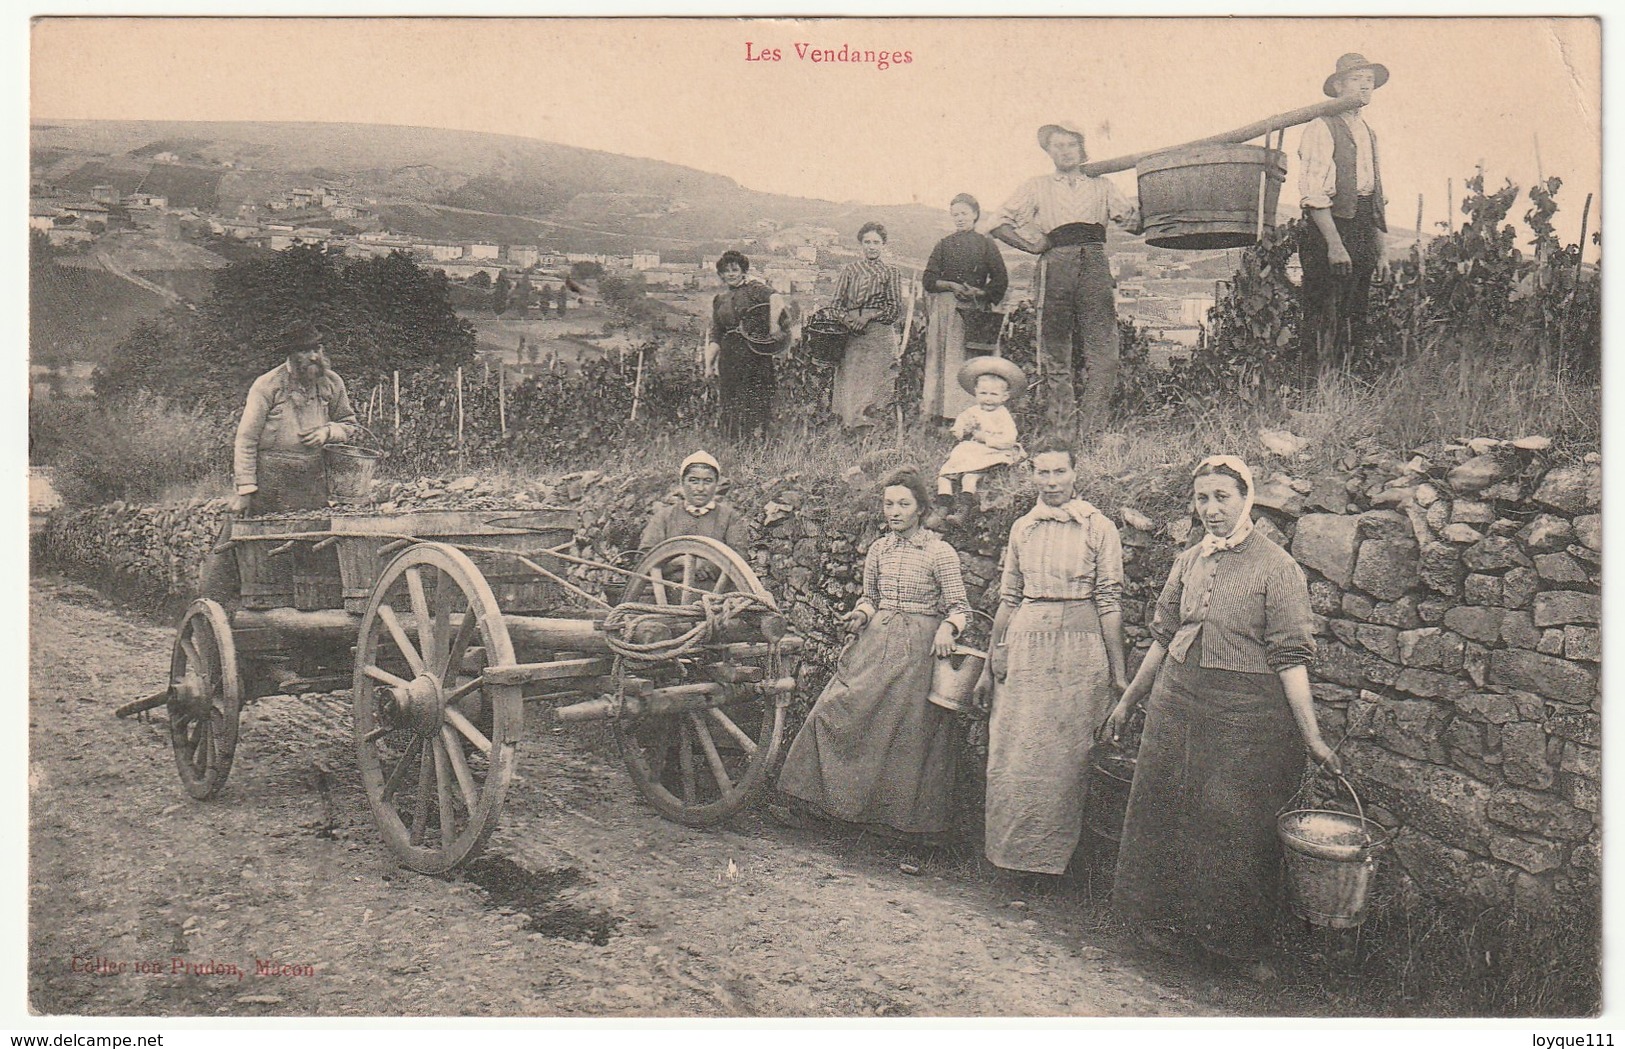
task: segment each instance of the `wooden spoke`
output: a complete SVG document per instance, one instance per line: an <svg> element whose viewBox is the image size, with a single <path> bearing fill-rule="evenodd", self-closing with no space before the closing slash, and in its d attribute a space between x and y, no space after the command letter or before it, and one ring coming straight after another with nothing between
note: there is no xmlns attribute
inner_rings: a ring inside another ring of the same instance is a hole
<svg viewBox="0 0 1625 1049"><path fill-rule="evenodd" d="M454 681L459 673L470 642L474 635L477 625L477 620L469 606L465 606L460 616L455 636L448 647L446 659L439 671L442 680L447 682Z"/></svg>
<svg viewBox="0 0 1625 1049"><path fill-rule="evenodd" d="M433 625L423 583L421 568L415 565L406 569L405 573L411 610L418 628L419 644L420 652L426 655L434 648Z"/></svg>
<svg viewBox="0 0 1625 1049"><path fill-rule="evenodd" d="M679 759L683 797L685 801L691 804L697 799L698 792L695 773L689 727L686 721L679 721Z"/></svg>
<svg viewBox="0 0 1625 1049"><path fill-rule="evenodd" d="M414 735L405 752L391 773L383 788L383 796L386 801L391 798L397 792L409 769L413 758L419 755L423 740L422 735Z"/></svg>
<svg viewBox="0 0 1625 1049"><path fill-rule="evenodd" d="M395 645L407 662L414 676L422 674L424 670L424 664L417 650L408 637L393 608L387 604L380 604L377 609L377 618L384 625ZM423 624L424 620L420 619L418 623Z"/></svg>
<svg viewBox="0 0 1625 1049"><path fill-rule="evenodd" d="M697 712L690 711L687 715L700 744L713 777L721 793L726 794L733 786L707 726Z"/></svg>
<svg viewBox="0 0 1625 1049"><path fill-rule="evenodd" d="M426 664L432 672L444 680L447 674L448 656L451 643L451 620L454 583L442 574L437 574L436 581L432 654L426 655Z"/></svg>
<svg viewBox="0 0 1625 1049"><path fill-rule="evenodd" d="M713 707L706 711L739 745L748 755L753 757L758 752L758 746L754 740L719 708Z"/></svg>
<svg viewBox="0 0 1625 1049"><path fill-rule="evenodd" d="M659 567L651 567L647 574L651 576L654 581L651 587L656 605L669 605L665 578Z"/></svg>
<svg viewBox="0 0 1625 1049"><path fill-rule="evenodd" d="M408 686L408 682L374 665L369 664L361 669L362 673L369 678L380 683L396 688L404 688Z"/></svg>
<svg viewBox="0 0 1625 1049"><path fill-rule="evenodd" d="M476 677L462 684L447 694L446 701L448 705L456 702L464 698L473 692L479 690L484 687L484 677Z"/></svg>
<svg viewBox="0 0 1625 1049"><path fill-rule="evenodd" d="M443 741L437 733L430 738L434 760L435 784L437 798L441 841L443 847L449 844L455 836L455 822L450 781L451 777Z"/></svg>
<svg viewBox="0 0 1625 1049"><path fill-rule="evenodd" d="M726 570L723 570L712 587L711 592L715 594L719 594L728 592L729 587L732 582L732 578Z"/></svg>
<svg viewBox="0 0 1625 1049"><path fill-rule="evenodd" d="M679 603L688 604L693 600L691 587L693 587L696 564L696 557L692 554L684 554L681 561L682 567L682 577L681 581L683 588L679 593Z"/></svg>
<svg viewBox="0 0 1625 1049"><path fill-rule="evenodd" d="M462 712L454 707L448 705L445 711L445 717L448 724L453 727L483 753L489 756L492 746L491 741L476 727L472 724Z"/></svg>
<svg viewBox="0 0 1625 1049"><path fill-rule="evenodd" d="M420 751L418 788L414 804L413 819L410 838L412 844L419 845L424 841L428 816L428 801L430 782L432 777L430 748L426 746Z"/></svg>
<svg viewBox="0 0 1625 1049"><path fill-rule="evenodd" d="M460 742L450 726L442 724L440 732L441 739L463 799L466 810L471 814L477 810L477 789Z"/></svg>

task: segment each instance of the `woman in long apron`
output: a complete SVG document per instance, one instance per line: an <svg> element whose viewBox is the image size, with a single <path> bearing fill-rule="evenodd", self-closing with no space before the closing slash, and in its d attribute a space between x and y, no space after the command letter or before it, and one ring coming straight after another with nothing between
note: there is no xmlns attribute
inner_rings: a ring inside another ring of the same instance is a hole
<svg viewBox="0 0 1625 1049"><path fill-rule="evenodd" d="M1009 870L1049 876L1064 873L1081 836L1090 753L1095 734L1125 682L1121 614L1122 554L1118 529L1103 513L1075 495L1075 459L1069 445L1047 438L1034 448L1031 464L1041 494L1036 506L1013 525L1006 552L991 660L980 687L992 691L986 785L985 854L994 865Z"/></svg>
<svg viewBox="0 0 1625 1049"><path fill-rule="evenodd" d="M777 787L815 814L931 839L951 831L950 793L953 777L953 714L927 701L936 660L949 655L970 611L956 552L944 540L919 525L929 494L924 480L912 470L892 475L882 491L887 531L869 547L863 570L864 598L841 620L858 633L790 747ZM794 811L773 806L769 812L783 823L799 822Z"/></svg>
<svg viewBox="0 0 1625 1049"><path fill-rule="evenodd" d="M846 430L862 429L880 422L871 413L886 406L892 400L900 352L898 335L893 327L902 313L901 281L897 270L881 260L888 233L880 222L868 222L859 229L858 238L864 257L843 267L838 277L832 305L844 311L847 325L852 334L834 374L831 409Z"/></svg>
<svg viewBox="0 0 1625 1049"><path fill-rule="evenodd" d="M928 420L953 420L974 403L970 395L961 389L957 378L966 357L966 328L964 313L984 313L1002 300L1008 284L1008 273L997 245L991 238L974 230L980 214L979 203L969 194L962 193L954 197L948 210L956 231L936 243L922 276L922 286L927 298L926 351L921 413Z"/></svg>
<svg viewBox="0 0 1625 1049"><path fill-rule="evenodd" d="M1193 505L1208 534L1176 559L1149 627L1154 641L1134 679L1111 713L1110 732L1118 737L1137 703L1146 700L1146 721L1126 814L1113 887L1114 906L1156 950L1179 951L1198 945L1217 959L1242 963L1256 979L1272 978L1266 959L1279 890L1280 851L1274 816L1296 790L1308 756L1340 772L1338 759L1320 736L1306 666L1314 654L1313 621L1304 574L1289 554L1252 526L1253 477L1245 463L1233 456L1212 456L1198 465L1193 478Z"/></svg>

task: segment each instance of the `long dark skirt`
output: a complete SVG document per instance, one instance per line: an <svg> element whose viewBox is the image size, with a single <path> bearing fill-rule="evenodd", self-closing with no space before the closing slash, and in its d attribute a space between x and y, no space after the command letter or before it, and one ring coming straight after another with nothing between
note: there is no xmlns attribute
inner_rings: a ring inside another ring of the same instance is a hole
<svg viewBox="0 0 1625 1049"><path fill-rule="evenodd" d="M1187 931L1215 950L1237 957L1256 956L1266 945L1278 902L1281 850L1276 833L1276 813L1295 793L1307 756L1278 676L1199 668L1200 646L1193 646L1184 665L1166 658L1147 704L1145 729L1126 812L1113 889L1114 909L1131 921Z"/></svg>
<svg viewBox="0 0 1625 1049"><path fill-rule="evenodd" d="M934 665L931 644L941 619L933 615L881 610L848 651L789 749L778 784L779 789L829 816L848 822L883 825L909 834L941 834L950 827L950 790L953 777L952 714L927 701Z"/></svg>

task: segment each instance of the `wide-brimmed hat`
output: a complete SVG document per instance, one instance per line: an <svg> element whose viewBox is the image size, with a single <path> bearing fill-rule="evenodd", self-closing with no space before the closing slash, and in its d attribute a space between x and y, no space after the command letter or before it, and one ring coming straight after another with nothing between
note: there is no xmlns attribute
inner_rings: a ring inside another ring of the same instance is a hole
<svg viewBox="0 0 1625 1049"><path fill-rule="evenodd" d="M1043 124L1037 131L1037 139L1041 149L1047 150L1050 138L1057 131L1063 131L1077 136L1081 142L1086 141L1086 136L1079 123L1068 121Z"/></svg>
<svg viewBox="0 0 1625 1049"><path fill-rule="evenodd" d="M304 323L290 328L281 333L278 339L278 345L288 353L306 349L319 348L322 344L323 333L316 325Z"/></svg>
<svg viewBox="0 0 1625 1049"><path fill-rule="evenodd" d="M989 374L998 375L1007 381L1013 394L1018 394L1026 390L1027 382L1025 373L1019 366L1006 358L989 355L968 358L958 371L958 382L967 392L974 393L976 380L982 375Z"/></svg>
<svg viewBox="0 0 1625 1049"><path fill-rule="evenodd" d="M1335 82L1341 77L1348 73L1363 69L1371 69L1374 74L1374 87L1381 88L1389 80L1389 71L1384 65L1367 61L1364 55L1357 53L1346 53L1337 60L1335 72L1325 80L1323 87L1324 94L1330 97L1336 97Z"/></svg>

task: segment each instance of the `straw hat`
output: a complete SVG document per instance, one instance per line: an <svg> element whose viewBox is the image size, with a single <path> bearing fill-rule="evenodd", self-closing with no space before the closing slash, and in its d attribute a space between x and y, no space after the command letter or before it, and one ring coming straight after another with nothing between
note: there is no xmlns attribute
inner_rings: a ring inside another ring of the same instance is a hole
<svg viewBox="0 0 1625 1049"><path fill-rule="evenodd" d="M1374 75L1374 87L1380 88L1389 80L1389 71L1384 65L1367 61L1364 55L1357 53L1348 53L1341 56L1336 62L1336 71L1325 80L1323 87L1324 94L1330 97L1337 97L1336 88L1336 81L1346 74L1363 69L1371 69Z"/></svg>
<svg viewBox="0 0 1625 1049"><path fill-rule="evenodd" d="M1069 121L1061 121L1042 125L1037 131L1037 139L1041 149L1047 150L1050 139L1056 131L1063 131L1077 136L1080 142L1086 141L1086 137L1080 123Z"/></svg>
<svg viewBox="0 0 1625 1049"><path fill-rule="evenodd" d="M1013 394L1018 394L1026 390L1027 382L1024 371L1017 365L1006 358L989 355L970 357L960 368L958 374L958 382L967 392L974 393L976 381L981 375L988 374L998 375L1007 381Z"/></svg>

